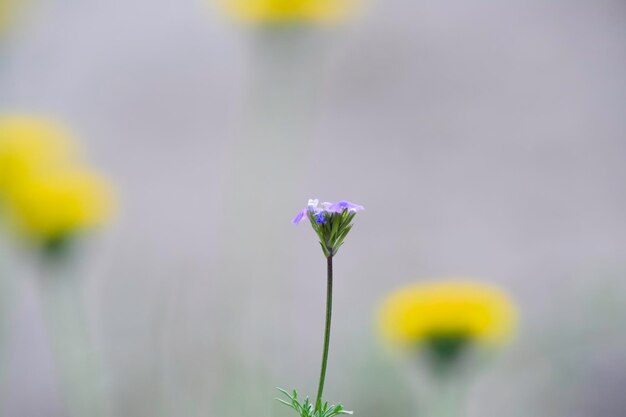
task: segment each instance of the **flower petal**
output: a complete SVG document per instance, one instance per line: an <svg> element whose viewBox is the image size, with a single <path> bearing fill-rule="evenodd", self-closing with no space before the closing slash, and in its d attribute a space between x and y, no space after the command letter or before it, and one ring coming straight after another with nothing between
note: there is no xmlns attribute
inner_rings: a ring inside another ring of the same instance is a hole
<svg viewBox="0 0 626 417"><path fill-rule="evenodd" d="M296 225L299 224L306 215L307 213L307 209L303 209L293 218L292 223L292 224Z"/></svg>
<svg viewBox="0 0 626 417"><path fill-rule="evenodd" d="M333 204L327 208L327 211L335 213L340 213L347 209L348 210L352 212L358 212L356 211L364 210L364 207L360 205L349 202L347 201L343 200Z"/></svg>

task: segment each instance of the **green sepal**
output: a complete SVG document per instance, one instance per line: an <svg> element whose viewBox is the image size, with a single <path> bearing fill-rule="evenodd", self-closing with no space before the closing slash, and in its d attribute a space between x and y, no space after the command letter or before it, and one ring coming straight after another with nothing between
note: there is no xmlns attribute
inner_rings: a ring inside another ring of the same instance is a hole
<svg viewBox="0 0 626 417"><path fill-rule="evenodd" d="M339 213L333 213L323 212L325 222L318 225L314 211L309 211L307 215L312 227L318 236L325 257L334 256L343 244L345 239L353 227L352 222L356 214L346 209Z"/></svg>

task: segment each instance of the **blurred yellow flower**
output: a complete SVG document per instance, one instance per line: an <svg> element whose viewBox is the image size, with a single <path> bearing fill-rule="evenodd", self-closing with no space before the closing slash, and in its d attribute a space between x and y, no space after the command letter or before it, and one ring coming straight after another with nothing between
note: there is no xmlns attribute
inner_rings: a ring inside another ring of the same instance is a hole
<svg viewBox="0 0 626 417"><path fill-rule="evenodd" d="M49 242L101 224L107 220L111 213L113 204L112 191L104 179L82 167L76 143L67 129L50 120L24 115L8 115L0 117L0 201L3 211L18 232L39 242Z"/></svg>
<svg viewBox="0 0 626 417"><path fill-rule="evenodd" d="M493 286L469 280L460 279L445 281L413 284L395 291L385 299L379 311L379 325L382 336L392 344L409 348L415 347L422 343L432 342L436 338L457 338L461 340L500 345L509 338L516 326L516 310L510 299L499 289Z"/></svg>
<svg viewBox="0 0 626 417"><path fill-rule="evenodd" d="M217 0L220 6L228 13L234 17L245 21L257 23L268 23L291 22L305 21L328 22L339 20L349 15L354 11L355 5L357 0Z"/></svg>
<svg viewBox="0 0 626 417"><path fill-rule="evenodd" d="M25 177L18 181L9 193L8 202L9 213L17 229L28 237L45 242L61 238L105 223L111 215L113 206L113 196L111 188L104 179L88 171L77 169L72 169L64 171L51 172L44 176L37 176Z"/></svg>
<svg viewBox="0 0 626 417"><path fill-rule="evenodd" d="M0 116L0 196L5 193L18 181L27 176L38 175L43 175L75 163L77 151L69 133L62 127L53 122L43 119L20 115Z"/></svg>

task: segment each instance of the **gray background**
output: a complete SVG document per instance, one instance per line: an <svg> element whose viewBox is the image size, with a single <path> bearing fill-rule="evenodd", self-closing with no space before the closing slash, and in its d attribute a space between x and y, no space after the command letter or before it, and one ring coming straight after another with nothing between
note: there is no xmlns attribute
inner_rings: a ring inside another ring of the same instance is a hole
<svg viewBox="0 0 626 417"><path fill-rule="evenodd" d="M119 213L113 225L92 238L82 262L90 327L106 363L111 411L115 416L247 416L292 415L272 402L275 385L314 393L323 326L324 261L308 225L292 226L289 221L311 196L326 200L350 199L366 207L336 261L336 307L327 396L343 402L360 417L412 416L415 399L407 374L381 350L372 327L375 308L387 291L414 280L452 276L475 276L504 287L519 303L521 321L518 339L472 386L469 416L618 416L626 407L625 273L626 233L626 81L626 6L621 0L381 1L367 6L358 18L339 27L254 30L229 22L200 0L61 0L33 4L1 48L0 108L52 116L70 125L84 141L94 164L111 178L119 191ZM2 415L16 417L65 416L34 287L26 266L16 290Z"/></svg>

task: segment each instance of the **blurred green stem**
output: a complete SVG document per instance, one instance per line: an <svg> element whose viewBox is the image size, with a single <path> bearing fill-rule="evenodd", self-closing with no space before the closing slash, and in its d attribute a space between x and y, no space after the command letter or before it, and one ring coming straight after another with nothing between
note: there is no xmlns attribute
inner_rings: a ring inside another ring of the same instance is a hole
<svg viewBox="0 0 626 417"><path fill-rule="evenodd" d="M327 288L326 311L325 329L324 338L323 352L319 383L315 408L318 411L322 405L322 397L326 373L328 357L330 337L332 313L332 298L333 276L333 256L331 255L327 257Z"/></svg>
<svg viewBox="0 0 626 417"><path fill-rule="evenodd" d="M4 395L7 391L7 357L9 340L11 333L11 322L12 312L15 301L15 283L13 275L12 260L13 254L9 252L8 245L4 236L0 235L0 410L4 402L5 397ZM0 234L5 232L5 229L1 229Z"/></svg>
<svg viewBox="0 0 626 417"><path fill-rule="evenodd" d="M40 294L53 356L69 415L73 417L100 417L104 415L103 386L97 356L90 341L85 312L82 302L82 282L73 272L69 260L46 257L43 261L44 270L39 279Z"/></svg>
<svg viewBox="0 0 626 417"><path fill-rule="evenodd" d="M429 417L463 417L465 409L465 391L464 382L462 376L454 374L448 374L446 375L440 375L436 382L437 384L435 395L432 401L430 412L428 414Z"/></svg>

